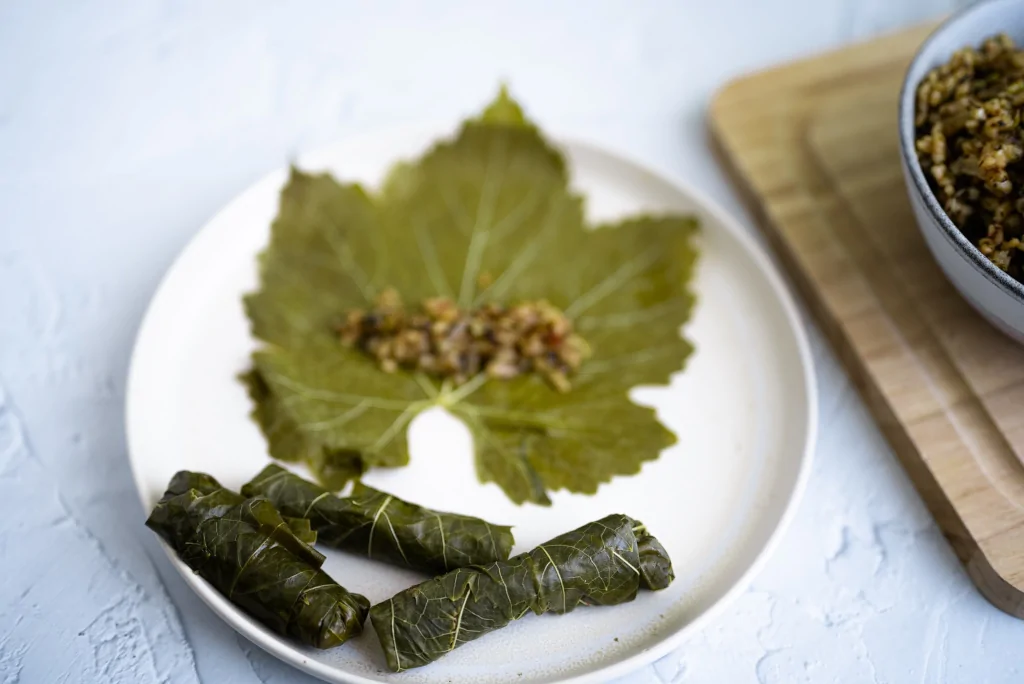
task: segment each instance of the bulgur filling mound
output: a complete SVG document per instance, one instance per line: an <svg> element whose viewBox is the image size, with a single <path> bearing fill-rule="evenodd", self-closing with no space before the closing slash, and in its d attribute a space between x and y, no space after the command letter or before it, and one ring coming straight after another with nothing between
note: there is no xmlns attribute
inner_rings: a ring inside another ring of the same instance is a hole
<svg viewBox="0 0 1024 684"><path fill-rule="evenodd" d="M402 368L448 379L458 386L481 373L491 378L510 379L530 372L539 374L561 393L572 389L569 377L591 353L584 339L574 332L572 323L561 310L545 301L526 301L510 306L492 303L470 310L459 309L452 300L442 297L427 299L414 311L407 310L396 291L388 288L379 295L372 310L352 310L337 330L344 345L361 349L377 360L382 370L390 373Z"/></svg>
<svg viewBox="0 0 1024 684"><path fill-rule="evenodd" d="M966 47L955 53L949 62L932 70L918 86L916 112L917 154L924 171L950 219L992 262L1018 280L1024 281L1024 172L1024 131L1021 126L1021 115L1024 104L1024 54L1007 35L998 35L985 40L979 48Z"/></svg>

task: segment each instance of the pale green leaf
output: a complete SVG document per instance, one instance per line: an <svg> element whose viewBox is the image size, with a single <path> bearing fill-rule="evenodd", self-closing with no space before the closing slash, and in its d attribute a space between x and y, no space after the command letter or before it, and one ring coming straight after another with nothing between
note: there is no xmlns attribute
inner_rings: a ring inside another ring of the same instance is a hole
<svg viewBox="0 0 1024 684"><path fill-rule="evenodd" d="M283 192L269 247L261 258L261 288L245 301L254 332L265 344L253 359L275 405L257 414L276 457L291 449L314 455L360 452L363 466L400 466L408 462L407 426L420 411L439 404L466 422L474 437L478 476L498 483L515 502L549 503L547 492L560 488L589 493L616 474L632 474L676 440L650 410L632 403L626 393L636 385L664 385L692 350L679 331L690 315L693 299L688 287L696 254L692 242L697 222L685 216L641 216L593 229L584 224L582 198L569 190L566 163L504 91L480 118L466 122L456 137L438 144L417 161L398 165L378 194L294 169ZM334 327L349 309L371 307L375 295L393 286L408 304L443 294L466 306L544 299L566 311L594 353L571 379L573 390L563 395L534 375L503 382L475 378L458 388L414 372L384 373L360 351L341 347Z"/></svg>

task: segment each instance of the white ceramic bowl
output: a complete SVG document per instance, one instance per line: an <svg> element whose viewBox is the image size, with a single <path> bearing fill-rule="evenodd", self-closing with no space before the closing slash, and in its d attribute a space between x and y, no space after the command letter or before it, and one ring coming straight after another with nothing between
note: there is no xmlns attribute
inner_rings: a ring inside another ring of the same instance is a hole
<svg viewBox="0 0 1024 684"><path fill-rule="evenodd" d="M914 146L915 132L914 122L916 89L918 84L931 69L947 61L955 51L967 45L978 46L985 38L1000 32L1009 34L1019 45L1024 43L1024 3L1020 0L990 0L970 7L946 21L923 44L909 67L900 97L899 120L903 170L916 219L927 244L938 263L949 279L970 304L996 326L1018 341L1024 343L1024 286L994 265L963 235L946 214L934 194L917 159Z"/></svg>

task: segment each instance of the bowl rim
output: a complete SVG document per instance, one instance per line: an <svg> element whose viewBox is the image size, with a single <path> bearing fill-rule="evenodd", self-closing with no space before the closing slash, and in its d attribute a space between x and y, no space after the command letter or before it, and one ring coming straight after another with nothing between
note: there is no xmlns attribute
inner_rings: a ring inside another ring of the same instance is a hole
<svg viewBox="0 0 1024 684"><path fill-rule="evenodd" d="M916 94L918 83L911 83L911 74L917 69L936 40L947 33L964 19L974 13L998 4L1013 4L1018 0L986 0L961 9L949 17L933 30L915 53L905 73L899 99L898 118L901 155L908 177L912 179L919 195L947 240L965 260L969 262L994 285L1007 294L1024 304L1024 285L994 264L962 233L945 212L927 180L916 154L914 116L916 112Z"/></svg>

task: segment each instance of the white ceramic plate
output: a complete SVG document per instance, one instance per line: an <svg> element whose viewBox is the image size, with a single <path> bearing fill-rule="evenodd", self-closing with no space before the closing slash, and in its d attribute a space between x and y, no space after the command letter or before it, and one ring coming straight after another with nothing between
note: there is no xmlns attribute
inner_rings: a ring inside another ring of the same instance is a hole
<svg viewBox="0 0 1024 684"><path fill-rule="evenodd" d="M412 462L407 468L368 474L367 483L422 504L515 525L516 552L528 549L556 535L615 511L642 519L670 551L678 578L665 592L644 592L632 603L611 608L583 608L564 616L529 616L500 631L463 646L433 665L398 675L388 673L372 626L359 638L327 652L303 648L253 622L170 554L185 580L216 613L253 642L282 659L323 679L340 682L500 682L605 681L668 653L729 598L742 590L772 549L799 496L809 470L816 423L813 371L806 341L790 297L767 259L731 220L696 193L624 159L587 144L564 142L576 187L587 195L590 218L603 219L645 210L693 211L703 220L702 253L696 285L700 303L686 333L698 347L684 372L674 377L670 388L634 389L635 400L655 406L660 417L681 439L636 476L617 478L592 497L555 492L551 508L512 505L495 485L480 485L474 477L469 433L439 408L416 418L410 431ZM205 226L171 268L152 302L137 339L128 385L127 424L131 463L144 506L149 510L177 469L208 471L228 486L237 488L269 461L263 437L248 417L249 400L234 376L244 369L253 346L240 298L256 286L256 255L265 245L286 171L282 170L254 185ZM444 130L397 132L346 142L298 161L307 170L328 169L341 179L375 183L396 159L414 157ZM329 551L325 569L340 583L376 603L424 579L416 573Z"/></svg>

